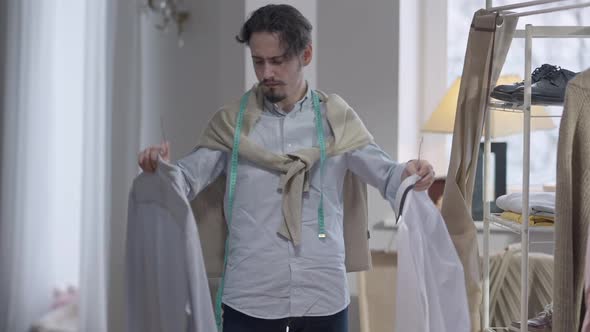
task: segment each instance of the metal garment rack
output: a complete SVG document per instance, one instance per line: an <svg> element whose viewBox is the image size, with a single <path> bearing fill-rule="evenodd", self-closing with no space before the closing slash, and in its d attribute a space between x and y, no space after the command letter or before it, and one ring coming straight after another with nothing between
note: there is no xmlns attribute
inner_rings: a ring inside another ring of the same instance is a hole
<svg viewBox="0 0 590 332"><path fill-rule="evenodd" d="M484 331L507 331L509 327L490 327L490 261L489 242L490 232L490 222L521 235L521 291L520 332L528 332L527 322L529 318L528 307L529 271L529 244L534 242L530 242L529 232L536 234L553 232L553 227L529 227L528 223L529 215L530 148L531 119L537 117L531 114L531 104L532 42L534 38L590 38L590 27L570 26L535 26L527 24L524 30L517 30L513 38L525 38L524 95L524 103L520 105L492 102L488 102L488 111L485 118L485 135L483 175L484 219L483 256L483 321ZM488 196L490 164L491 140L490 132L491 126L490 116L492 111L506 111L522 113L524 133L523 137L522 210L522 224L504 220L498 216L490 213L490 206L491 200ZM552 1L532 1L546 3Z"/></svg>
<svg viewBox="0 0 590 332"><path fill-rule="evenodd" d="M486 0L486 10L490 12L498 12L501 16L512 17L518 17L536 15L549 13L559 11L583 8L590 6L590 2L578 3L547 8L536 10L521 12L516 12L502 13L505 11L530 7L553 3L561 3L571 1L569 0L538 0L518 3L502 6L492 7L492 0Z"/></svg>

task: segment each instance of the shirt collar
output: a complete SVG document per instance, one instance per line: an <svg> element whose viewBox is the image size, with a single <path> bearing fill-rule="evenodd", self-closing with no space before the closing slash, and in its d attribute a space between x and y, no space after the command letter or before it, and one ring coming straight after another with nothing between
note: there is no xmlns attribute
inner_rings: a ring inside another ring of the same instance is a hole
<svg viewBox="0 0 590 332"><path fill-rule="evenodd" d="M312 100L311 91L310 87L308 82L306 82L306 92L304 96L300 100L296 102L291 112L287 112L283 111L277 104L271 102L264 98L264 110L274 114L284 116L290 113L303 111L309 108L309 106Z"/></svg>

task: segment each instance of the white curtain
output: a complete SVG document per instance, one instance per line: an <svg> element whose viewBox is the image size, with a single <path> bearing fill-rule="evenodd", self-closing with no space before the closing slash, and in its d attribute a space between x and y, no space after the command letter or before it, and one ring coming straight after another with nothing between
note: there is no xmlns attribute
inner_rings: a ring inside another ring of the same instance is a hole
<svg viewBox="0 0 590 332"><path fill-rule="evenodd" d="M4 84L0 87L1 117L0 230L0 332L24 332L49 309L53 288L72 284L80 286L80 331L122 331L124 312L123 270L126 206L128 187L137 172L135 160L139 145L140 104L139 87L139 10L135 1L104 0L100 1L61 0L47 1L24 0L7 0L0 3L0 24L6 28L0 49L5 64L0 71Z"/></svg>
<svg viewBox="0 0 590 332"><path fill-rule="evenodd" d="M3 119L2 192L0 242L0 330L5 331L25 331L29 323L42 314L49 304L52 286L55 282L51 251L51 240L47 238L53 227L52 215L54 211L52 201L56 198L51 188L53 166L51 162L55 140L55 128L51 125L53 120L52 108L53 92L51 66L53 59L51 38L53 22L50 3L44 2L33 5L31 1L12 1L7 4L6 20L7 24L6 45L4 49L7 63L4 81L10 83L4 85L3 102ZM20 20L25 15L28 20Z"/></svg>
<svg viewBox="0 0 590 332"><path fill-rule="evenodd" d="M125 237L128 193L132 181L138 172L136 157L139 150L141 113L140 82L141 57L140 52L139 7L136 1L111 1L88 2L86 28L87 42L86 46L84 120L84 167L82 223L81 308L81 331L124 331L125 323L124 273Z"/></svg>
<svg viewBox="0 0 590 332"><path fill-rule="evenodd" d="M106 83L111 76L108 70L110 65L108 33L104 23L108 18L107 4L103 1L87 2L85 29L86 41L84 47L84 70L85 76L83 109L84 113L83 124L84 132L83 171L81 224L82 224L81 240L82 245L80 271L80 330L107 331L107 318L106 305L107 301L108 247L108 225L110 204L109 199L110 184L109 179L110 172L109 161L110 148L108 131L110 130L109 97L109 89Z"/></svg>

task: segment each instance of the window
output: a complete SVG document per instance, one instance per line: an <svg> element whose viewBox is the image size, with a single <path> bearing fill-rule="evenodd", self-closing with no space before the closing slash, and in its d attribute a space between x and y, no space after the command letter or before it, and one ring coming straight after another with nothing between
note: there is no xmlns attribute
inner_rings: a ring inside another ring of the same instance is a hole
<svg viewBox="0 0 590 332"><path fill-rule="evenodd" d="M456 78L461 77L470 24L474 12L486 5L485 1L461 0L448 0L447 59L448 59L447 76L449 86ZM577 39L533 39L532 69L547 63L558 66L575 72L579 72L590 67L590 40ZM555 181L559 118L554 118L556 129L544 131L536 131L531 133L531 147L530 182L532 186L539 186L546 183L554 183ZM590 25L590 8L584 8L547 14L521 17L517 29L524 29L526 24L560 26L583 25ZM496 141L508 143L507 180L509 189L519 189L522 184L522 135L514 135L497 138ZM514 39L502 71L501 75L514 74L524 78L524 39ZM554 115L562 114L562 107L547 107L546 111ZM516 1L497 0L492 5L497 6L513 3ZM534 7L534 9L552 7L552 5Z"/></svg>

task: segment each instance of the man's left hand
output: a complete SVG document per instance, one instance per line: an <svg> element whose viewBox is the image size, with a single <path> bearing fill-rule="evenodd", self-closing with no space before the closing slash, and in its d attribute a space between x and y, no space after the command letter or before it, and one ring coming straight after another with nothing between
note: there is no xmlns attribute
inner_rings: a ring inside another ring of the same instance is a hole
<svg viewBox="0 0 590 332"><path fill-rule="evenodd" d="M435 177L435 173L432 166L428 161L424 160L411 160L407 162L406 167L402 175L402 181L407 177L411 175L416 174L421 178L415 185L414 190L418 191L422 191L426 190L431 186L434 181Z"/></svg>

